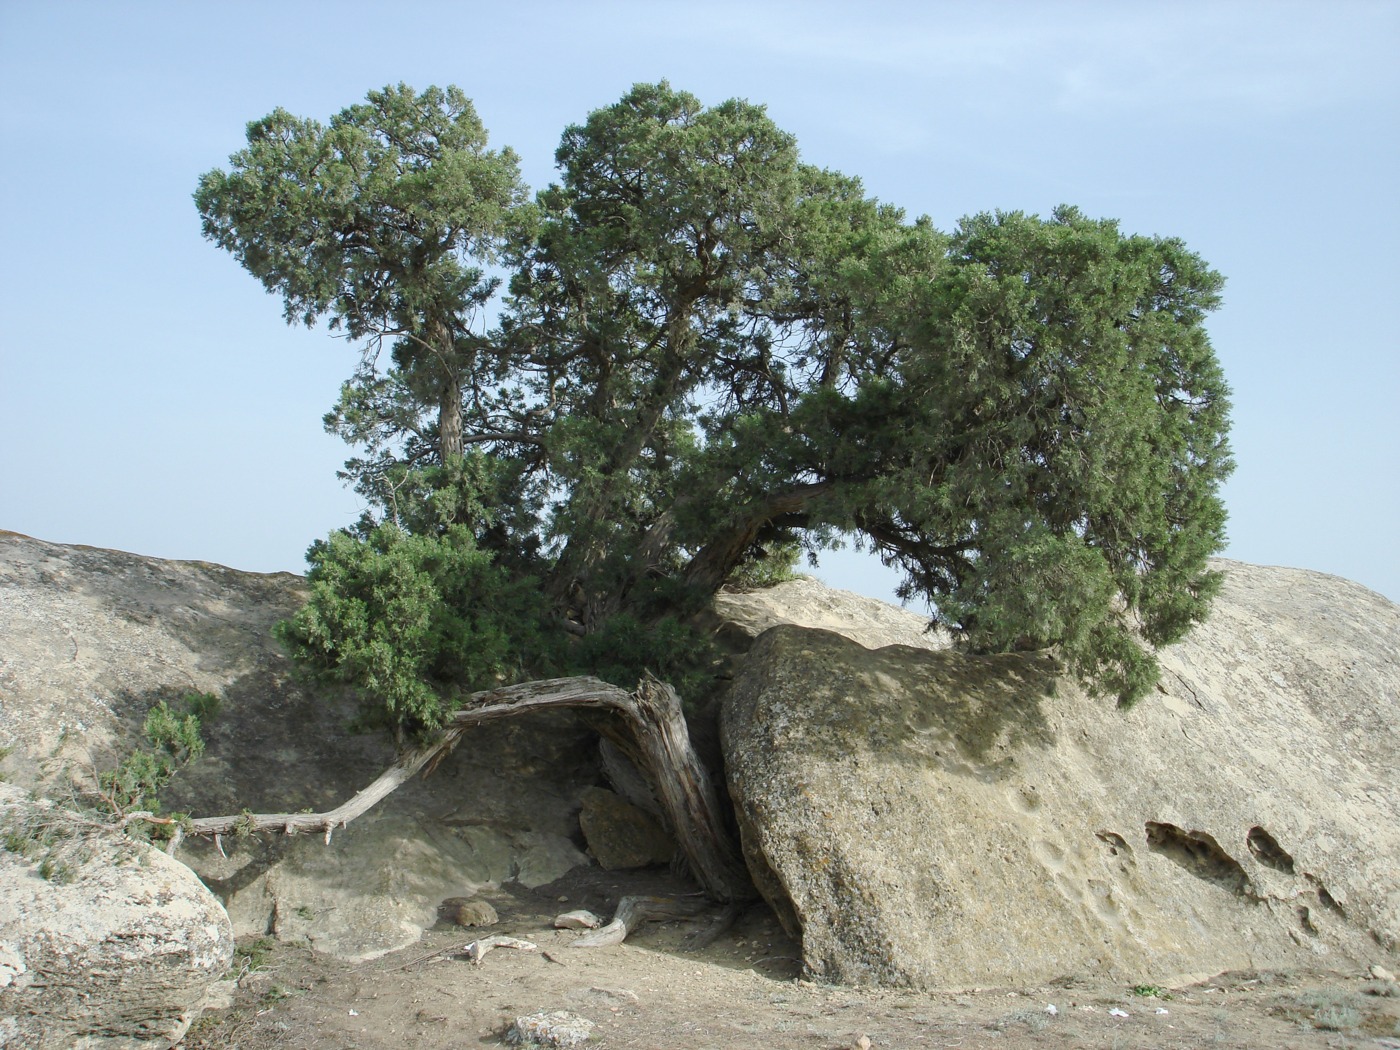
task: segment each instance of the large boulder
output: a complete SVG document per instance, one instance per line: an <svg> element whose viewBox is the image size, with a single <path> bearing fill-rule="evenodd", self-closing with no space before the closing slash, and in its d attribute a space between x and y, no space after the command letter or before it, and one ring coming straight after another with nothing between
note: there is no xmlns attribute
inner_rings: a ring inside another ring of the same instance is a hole
<svg viewBox="0 0 1400 1050"><path fill-rule="evenodd" d="M676 843L656 818L646 810L628 801L616 793L602 788L592 788L584 793L579 821L590 852L602 869L610 871L640 868L668 863L676 853Z"/></svg>
<svg viewBox="0 0 1400 1050"><path fill-rule="evenodd" d="M354 698L302 681L271 635L272 624L292 614L305 599L305 582L295 575L246 573L207 563L165 561L116 551L54 544L0 531L0 756L0 777L47 792L114 765L140 743L139 729L149 707L192 691L213 692L223 704L207 731L208 749L161 793L167 808L202 815L332 809L372 781L395 757L384 733L358 731ZM510 882L537 887L586 862L578 819L582 792L601 780L594 733L568 712L518 718L473 729L430 777L413 780L325 843L321 836L224 839L222 853L210 843L189 842L179 852L224 902L239 936L273 934L353 961L369 958L412 944L436 921L439 902Z"/></svg>
<svg viewBox="0 0 1400 1050"><path fill-rule="evenodd" d="M918 649L942 650L952 645L947 630L930 628L929 619L871 597L829 587L816 579L800 576L773 586L757 590L720 592L713 601L717 632L734 641L741 650L769 628L783 623L833 631L870 649L901 644Z"/></svg>
<svg viewBox="0 0 1400 1050"><path fill-rule="evenodd" d="M1332 968L1395 960L1400 922L1400 608L1357 585L1316 573L1224 563L1228 580L1209 621L1164 654L1160 689L1126 712L1075 687L1043 653L981 657L898 645L871 649L829 630L776 625L759 637L723 706L723 744L746 857L760 888L802 943L805 966L814 977L846 983L936 987L1038 983L1071 974L1151 984L1230 968L1302 966Z"/></svg>
<svg viewBox="0 0 1400 1050"><path fill-rule="evenodd" d="M174 1046L197 1016L212 985L227 972L233 953L233 936L227 914L190 869L152 847L48 803L34 801L13 786L0 784L0 1047L99 1050Z"/></svg>

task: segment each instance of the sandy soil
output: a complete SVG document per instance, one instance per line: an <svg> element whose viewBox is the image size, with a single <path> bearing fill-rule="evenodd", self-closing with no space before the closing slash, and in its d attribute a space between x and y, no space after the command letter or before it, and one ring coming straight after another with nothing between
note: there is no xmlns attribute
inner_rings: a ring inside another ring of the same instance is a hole
<svg viewBox="0 0 1400 1050"><path fill-rule="evenodd" d="M687 951L687 939L706 926L706 920L649 924L619 947L590 950L569 947L580 934L552 929L554 915L582 907L608 917L622 895L685 892L689 887L668 875L610 873L580 868L561 881L531 892L512 886L485 895L501 918L490 930L466 930L441 921L415 948L354 966L268 939L240 944L237 982L228 982L231 1003L200 1018L184 1042L192 1050L395 1050L501 1046L514 1018L543 1011L569 1011L594 1023L589 1048L723 1048L746 1050L931 1047L1015 1050L1022 1048L1355 1048L1400 1050L1400 986L1362 974L1236 972L1180 989L1131 988L1064 982L1052 987L979 989L930 993L860 990L819 985L801 979L798 949L761 904L747 909L729 931L701 950ZM536 952L497 947L475 965L452 951L494 932L537 944Z"/></svg>

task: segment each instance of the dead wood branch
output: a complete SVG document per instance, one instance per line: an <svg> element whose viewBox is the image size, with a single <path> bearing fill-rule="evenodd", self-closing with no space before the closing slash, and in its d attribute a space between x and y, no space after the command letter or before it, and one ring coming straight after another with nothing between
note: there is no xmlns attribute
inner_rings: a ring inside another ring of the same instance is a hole
<svg viewBox="0 0 1400 1050"><path fill-rule="evenodd" d="M227 834L247 834L258 831L280 831L289 835L310 831L323 833L328 844L335 828L344 826L367 811L394 791L430 762L442 756L456 746L465 727L452 726L434 743L404 755L369 785L340 806L332 810L319 813L291 813L257 814L246 812L236 815L191 819L185 827L186 835L211 836L218 839Z"/></svg>
<svg viewBox="0 0 1400 1050"><path fill-rule="evenodd" d="M606 925L573 941L570 946L576 948L598 948L620 944L643 923L693 917L702 914L709 906L709 902L698 898L687 898L644 896L623 897L612 921Z"/></svg>
<svg viewBox="0 0 1400 1050"><path fill-rule="evenodd" d="M610 713L603 732L626 751L650 779L664 814L695 877L708 896L725 903L753 899L754 889L724 824L715 787L692 747L679 699L669 686L649 678L632 693L589 676L529 682L470 695L435 742L403 756L368 786L336 809L319 813L243 814L193 819L184 826L185 834L212 837L219 846L224 835L276 830L289 835L305 832L321 832L329 844L333 830L356 819L424 768L429 772L457 745L468 726L542 709L581 708Z"/></svg>
<svg viewBox="0 0 1400 1050"><path fill-rule="evenodd" d="M538 947L534 943L503 935L493 935L471 942L454 954L463 954L475 965L480 965L485 954L497 947L508 947L531 952L536 951Z"/></svg>
<svg viewBox="0 0 1400 1050"><path fill-rule="evenodd" d="M539 948L534 943L503 935L493 935L461 945L454 945L422 955L387 972L397 972L440 959L456 957L465 957L475 965L480 965L483 956L496 947L509 947L525 951L535 951Z"/></svg>

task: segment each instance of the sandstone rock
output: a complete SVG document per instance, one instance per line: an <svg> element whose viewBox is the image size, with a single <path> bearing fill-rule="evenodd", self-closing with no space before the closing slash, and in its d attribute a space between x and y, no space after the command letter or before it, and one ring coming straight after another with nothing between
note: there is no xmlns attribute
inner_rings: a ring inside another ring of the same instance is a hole
<svg viewBox="0 0 1400 1050"><path fill-rule="evenodd" d="M1238 968L1362 966L1400 945L1400 717L1400 608L1359 586L1315 573L1225 563L1229 580L1209 622L1164 654L1162 690L1124 713L1058 677L1049 657L1036 654L978 657L895 646L872 650L831 632L779 625L760 637L725 703L723 727L730 791L738 812L746 857L764 894L801 938L807 971L829 981L926 987L1039 983L1073 973L1166 984L1177 974Z"/></svg>
<svg viewBox="0 0 1400 1050"><path fill-rule="evenodd" d="M0 531L0 749L13 748L0 773L22 786L48 788L111 766L138 744L143 717L153 704L194 690L213 692L223 700L203 758L184 769L161 795L166 807L205 815L326 809L339 804L374 779L394 758L384 733L354 731L358 708L351 697L301 681L269 632L275 622L292 614L304 599L304 582L294 575L245 573L205 563L164 561L113 551L58 545ZM465 889L513 881L536 887L589 860L575 843L580 792L600 780L594 733L567 712L515 719L474 729L430 778L414 780L325 843L320 836L224 841L225 858L211 844L189 843L179 852L226 905L238 936L273 934L349 960L363 960L410 945L435 921L438 902Z"/></svg>
<svg viewBox="0 0 1400 1050"><path fill-rule="evenodd" d="M557 915L553 921L554 928L559 929L581 930L586 929L590 930L599 928L603 923L602 919L594 913L585 909L580 909Z"/></svg>
<svg viewBox="0 0 1400 1050"><path fill-rule="evenodd" d="M541 1012L516 1018L506 1033L506 1040L509 1044L530 1047L569 1048L587 1045L595 1026L594 1022L568 1011Z"/></svg>
<svg viewBox="0 0 1400 1050"><path fill-rule="evenodd" d="M620 870L668 863L676 851L675 842L652 816L613 792L602 788L592 787L583 792L579 822L590 851L604 870Z"/></svg>
<svg viewBox="0 0 1400 1050"><path fill-rule="evenodd" d="M765 589L741 592L721 592L712 602L716 615L728 633L741 635L751 641L771 627L786 624L834 631L870 649L897 644L920 649L943 650L952 644L948 633L940 629L929 630L927 617L870 597L833 589L814 579L800 577Z"/></svg>
<svg viewBox="0 0 1400 1050"><path fill-rule="evenodd" d="M487 901L472 898L454 897L443 901L439 910L440 915L446 920L463 927L483 927L496 924L499 920L498 914L493 906Z"/></svg>
<svg viewBox="0 0 1400 1050"><path fill-rule="evenodd" d="M0 784L0 1021L0 1046L92 1050L173 1046L198 1014L211 987L225 974L232 959L233 935L227 915L191 870L148 844L132 841L116 831L84 821L47 802L34 802L13 786Z"/></svg>

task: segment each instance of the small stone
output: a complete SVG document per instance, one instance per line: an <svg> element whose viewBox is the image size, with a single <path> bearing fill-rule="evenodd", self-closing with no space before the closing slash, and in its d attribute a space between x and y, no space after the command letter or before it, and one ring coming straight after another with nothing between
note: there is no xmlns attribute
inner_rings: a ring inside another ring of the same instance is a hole
<svg viewBox="0 0 1400 1050"><path fill-rule="evenodd" d="M602 925L602 920L595 914L590 911L580 909L558 915L553 921L553 926L558 929L596 929Z"/></svg>
<svg viewBox="0 0 1400 1050"><path fill-rule="evenodd" d="M1369 967L1370 975L1377 980L1390 981L1396 981L1395 975L1386 968L1378 964Z"/></svg>
<svg viewBox="0 0 1400 1050"><path fill-rule="evenodd" d="M1044 1009L1045 1013L1051 1016L1057 1016L1058 1010L1054 1004L1047 1004Z"/></svg>
<svg viewBox="0 0 1400 1050"><path fill-rule="evenodd" d="M861 1035L857 1040L855 1045L858 1050L870 1050L873 1044L869 1036L865 1035Z"/></svg>
<svg viewBox="0 0 1400 1050"><path fill-rule="evenodd" d="M1168 1009L1159 1007L1155 1010L1155 1014L1159 1016L1164 1016L1169 1014Z"/></svg>
<svg viewBox="0 0 1400 1050"><path fill-rule="evenodd" d="M582 1046L587 1043L595 1026L594 1022L567 1011L541 1012L516 1018L506 1033L506 1041L512 1045L528 1047L559 1047L566 1048Z"/></svg>
<svg viewBox="0 0 1400 1050"><path fill-rule="evenodd" d="M1110 1016L1122 1018L1126 1018L1130 1016L1127 1012L1119 1008L1115 1007L1109 1010L1108 1012Z"/></svg>
<svg viewBox="0 0 1400 1050"><path fill-rule="evenodd" d="M632 869L668 863L676 849L674 840L651 815L612 792L602 788L592 787L583 792L579 817L581 829L590 851L602 869L609 871Z"/></svg>
<svg viewBox="0 0 1400 1050"><path fill-rule="evenodd" d="M483 927L496 924L499 920L496 910L488 902L471 898L455 897L444 900L440 907L440 914L445 919L463 927Z"/></svg>

